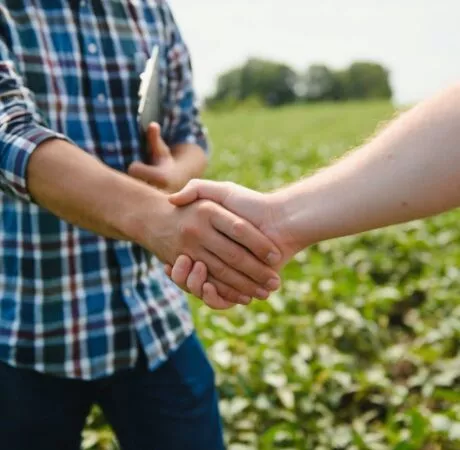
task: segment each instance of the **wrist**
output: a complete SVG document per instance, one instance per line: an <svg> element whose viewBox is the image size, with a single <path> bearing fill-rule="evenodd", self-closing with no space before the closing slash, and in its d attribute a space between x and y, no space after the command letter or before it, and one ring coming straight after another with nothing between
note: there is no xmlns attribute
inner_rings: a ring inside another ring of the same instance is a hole
<svg viewBox="0 0 460 450"><path fill-rule="evenodd" d="M270 208L273 212L275 226L276 226L281 237L290 250L291 256L316 242L313 231L312 221L308 219L310 208L304 198L298 199L295 193L285 189L269 194L269 200Z"/></svg>
<svg viewBox="0 0 460 450"><path fill-rule="evenodd" d="M276 239L280 242L283 248L283 253L285 258L289 259L298 252L310 244L308 243L304 243L304 239L302 239L296 231L294 224L295 217L290 210L289 203L289 198L284 191L280 191L266 194L266 200L270 213L272 226L275 234L280 238Z"/></svg>
<svg viewBox="0 0 460 450"><path fill-rule="evenodd" d="M132 205L129 213L125 214L122 231L132 240L143 247L155 252L155 250L169 226L167 222L171 212L175 207L169 203L167 195L155 189L148 188L148 190L142 198L137 198Z"/></svg>

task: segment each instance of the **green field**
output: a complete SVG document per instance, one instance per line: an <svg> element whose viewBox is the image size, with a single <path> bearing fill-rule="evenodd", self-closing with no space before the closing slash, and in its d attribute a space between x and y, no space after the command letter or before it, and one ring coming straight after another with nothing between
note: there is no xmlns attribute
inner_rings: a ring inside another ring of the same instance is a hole
<svg viewBox="0 0 460 450"><path fill-rule="evenodd" d="M420 221L354 237L325 242L302 252L283 271L284 286L268 300L226 312L214 312L192 300L197 327L215 365L229 450L286 449L452 450L460 447L460 212L453 212L425 222ZM299 106L276 110L249 110L205 115L214 147L208 178L231 180L256 189L267 190L294 180L337 158L349 149L360 144L395 113L389 103ZM112 448L96 444L87 448ZM98 436L87 430L87 439Z"/></svg>

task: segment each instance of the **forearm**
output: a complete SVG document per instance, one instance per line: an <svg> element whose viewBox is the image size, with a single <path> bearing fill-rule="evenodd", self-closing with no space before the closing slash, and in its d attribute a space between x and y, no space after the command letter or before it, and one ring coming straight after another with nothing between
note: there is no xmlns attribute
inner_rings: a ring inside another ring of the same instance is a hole
<svg viewBox="0 0 460 450"><path fill-rule="evenodd" d="M328 168L274 195L275 200L283 208L285 230L297 243L299 248L326 239L360 232L437 214L460 205L460 85L456 85L433 98L422 103L396 120L373 140Z"/></svg>
<svg viewBox="0 0 460 450"><path fill-rule="evenodd" d="M163 194L125 175L110 168L75 146L63 140L53 139L44 142L32 153L27 169L28 189L35 201L64 220L110 238L137 241L141 240L137 229L141 229L143 225L139 223L146 204L153 206L158 205L164 200Z"/></svg>

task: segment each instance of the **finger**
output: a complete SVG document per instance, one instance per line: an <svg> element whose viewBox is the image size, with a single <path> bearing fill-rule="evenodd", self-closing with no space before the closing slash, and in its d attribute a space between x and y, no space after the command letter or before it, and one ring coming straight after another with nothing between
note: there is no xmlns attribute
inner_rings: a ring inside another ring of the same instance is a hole
<svg viewBox="0 0 460 450"><path fill-rule="evenodd" d="M209 307L213 309L220 310L224 310L229 309L235 306L235 303L228 302L221 298L217 292L215 287L209 283L205 283L203 287L203 300L205 304Z"/></svg>
<svg viewBox="0 0 460 450"><path fill-rule="evenodd" d="M134 161L128 168L128 175L139 180L155 186L161 188L167 187L167 178L162 170L154 166L145 164L138 161Z"/></svg>
<svg viewBox="0 0 460 450"><path fill-rule="evenodd" d="M273 266L280 262L281 258L281 253L274 243L252 224L232 213L227 211L225 214L214 214L211 218L211 224L220 232L232 240L240 244L247 249L260 261ZM258 265L261 271L258 278L253 278L257 281L261 281L261 278L265 277L268 273L266 268L262 269L262 265ZM271 271L275 276L279 281L278 275ZM249 268L247 267L241 270L244 272ZM246 260L251 265L253 261ZM256 270L256 266L252 265L252 266ZM273 289L279 288L279 284L278 286Z"/></svg>
<svg viewBox="0 0 460 450"><path fill-rule="evenodd" d="M161 128L159 124L155 122L151 122L147 130L147 138L152 158L152 162L154 163L166 156L170 156L170 152L168 146L164 142L161 136Z"/></svg>
<svg viewBox="0 0 460 450"><path fill-rule="evenodd" d="M202 288L207 279L208 274L207 273L207 269L204 263L200 261L196 261L194 264L192 269L187 279L186 283L187 287L192 294L199 298L202 298Z"/></svg>
<svg viewBox="0 0 460 450"><path fill-rule="evenodd" d="M171 279L179 286L184 289L188 291L187 284L187 279L193 267L193 262L191 258L186 255L180 255L176 260L172 269L171 275Z"/></svg>
<svg viewBox="0 0 460 450"><path fill-rule="evenodd" d="M182 190L169 196L169 201L176 206L184 206L199 199L207 199L215 202L221 204L225 201L231 190L229 184L227 183L216 182L208 180L199 180L195 179L190 181Z"/></svg>
<svg viewBox="0 0 460 450"><path fill-rule="evenodd" d="M268 290L260 286L247 276L239 272L224 262L216 255L209 251L204 251L200 258L207 266L209 274L221 282L240 292L241 294L262 299L268 298L269 294Z"/></svg>
<svg viewBox="0 0 460 450"><path fill-rule="evenodd" d="M181 285L175 282L174 281L172 278L172 271L173 267L171 265L167 264L164 267L164 271L167 276L180 288L184 291L189 292L186 286L186 284Z"/></svg>
<svg viewBox="0 0 460 450"><path fill-rule="evenodd" d="M243 246L239 245L235 242L231 241L225 236L221 234L217 234L209 237L207 244L207 249L216 255L225 263L241 272L261 286L268 290L272 291L278 289L280 285L280 279L278 274L271 268L262 262L243 247L247 244L262 246L266 245L267 250L270 254L270 244L266 244L263 234L258 231L251 225L239 219L236 220L218 216L211 216L211 224L219 231L230 234L231 239L240 240L243 244ZM258 235L262 236L260 245L255 241ZM263 257L262 251L258 248L259 254ZM239 227L232 227L236 222ZM251 239L255 240L251 244Z"/></svg>
<svg viewBox="0 0 460 450"><path fill-rule="evenodd" d="M213 276L209 275L207 281L213 285L216 289L219 296L227 302L244 305L248 305L252 302L252 298L246 295L242 294L238 291L216 279Z"/></svg>
<svg viewBox="0 0 460 450"><path fill-rule="evenodd" d="M174 276L171 276L172 280L177 284L181 286L186 285L188 291L190 292L198 298L202 298L203 286L206 281L211 282L217 289L219 296L223 298L226 301L238 304L247 305L252 301L251 297L244 295L232 288L220 282L213 277L208 275L206 265L200 261L193 263L191 259L185 255L181 255L176 261L174 265L175 271ZM173 268L169 265L165 265L165 271L167 267L171 274ZM183 281L187 275L186 282ZM193 267L190 272L190 270L193 264Z"/></svg>

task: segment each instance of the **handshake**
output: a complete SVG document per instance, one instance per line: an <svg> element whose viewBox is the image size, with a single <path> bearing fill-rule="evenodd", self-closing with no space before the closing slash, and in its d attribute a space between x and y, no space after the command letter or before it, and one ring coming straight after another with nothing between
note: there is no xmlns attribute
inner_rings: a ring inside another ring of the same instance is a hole
<svg viewBox="0 0 460 450"><path fill-rule="evenodd" d="M134 210L141 212L134 221L134 231L128 234L138 243L152 252L162 261L166 263L166 271L172 280L183 289L192 293L214 309L226 309L237 304L249 304L253 298L265 299L280 286L280 278L277 272L282 266L298 249L289 235L284 230L284 215L278 207L277 196L273 194L262 194L228 182L222 183L193 179L194 175L186 172L188 167L197 165L195 160L203 151L191 156L196 158L190 165L185 159L191 154L189 148L180 156L181 148L175 148L174 155L162 139L159 125L152 123L147 130L147 142L151 157L149 164L134 162L127 171L130 176L161 189L166 192L151 191L151 195L156 195L155 207L149 198L145 204L139 199ZM164 193L176 192L168 196Z"/></svg>
<svg viewBox="0 0 460 450"><path fill-rule="evenodd" d="M202 299L212 309L227 309L237 304L249 304L253 298L266 299L271 291L275 290L281 285L277 271L302 247L289 232L283 210L282 198L276 194L263 194L229 182L217 182L201 180L192 180L180 191L169 196L170 203L181 208L200 202L204 210L209 208L211 221L215 228L215 235L199 229L195 230L197 239L215 241L215 246L209 249L208 258L196 259L185 253L178 257L173 266L166 265L165 270L169 277L183 289Z"/></svg>

